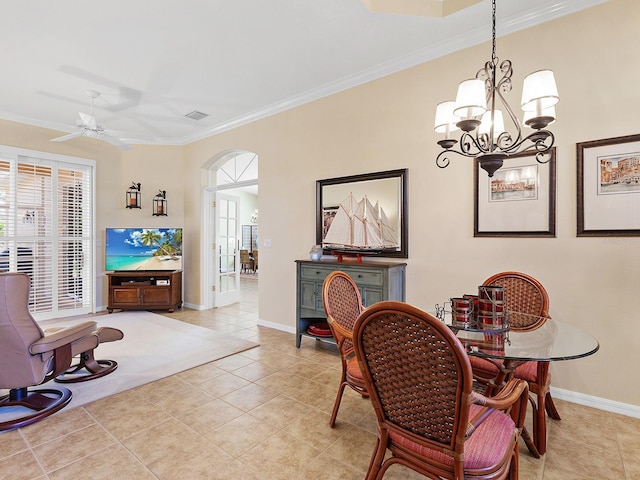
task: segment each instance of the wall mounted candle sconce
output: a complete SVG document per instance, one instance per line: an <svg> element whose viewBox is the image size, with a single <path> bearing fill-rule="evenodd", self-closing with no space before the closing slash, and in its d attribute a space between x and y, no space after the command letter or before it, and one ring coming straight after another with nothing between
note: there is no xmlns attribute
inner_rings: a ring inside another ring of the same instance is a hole
<svg viewBox="0 0 640 480"><path fill-rule="evenodd" d="M126 192L126 208L136 208L141 209L141 198L140 194L141 188L141 184L133 182Z"/></svg>
<svg viewBox="0 0 640 480"><path fill-rule="evenodd" d="M166 191L160 190L155 196L153 200L153 216L167 216L167 210Z"/></svg>

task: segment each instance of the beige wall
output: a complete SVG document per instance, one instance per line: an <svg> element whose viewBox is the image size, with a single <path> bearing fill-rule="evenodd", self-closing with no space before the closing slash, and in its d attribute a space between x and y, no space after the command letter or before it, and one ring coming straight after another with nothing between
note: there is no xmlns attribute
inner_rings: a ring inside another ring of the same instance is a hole
<svg viewBox="0 0 640 480"><path fill-rule="evenodd" d="M635 50L640 7L634 0L616 1L499 39L497 54L514 62L515 71L511 104L519 106L521 81L528 72L544 68L554 69L561 97L553 130L557 137L557 239L473 238L473 172L471 160L454 158L452 166L440 171L433 162L439 150L432 127L436 103L453 97L458 82L473 75L491 55L489 43L425 64L199 142L186 148L186 170L196 182L199 167L217 152L233 148L246 149L260 154L260 240L272 239L272 248L261 247L260 319L293 329L295 310L295 259L306 258L315 238L315 180L402 167L409 168L409 253L407 273L407 301L427 309L455 294L473 291L482 280L500 270L517 270L530 273L543 281L551 296L551 313L556 319L578 324L600 339L601 349L594 357L552 365L555 387L640 406L639 375L634 367L618 369L611 366L626 365L640 338L639 314L622 299L636 299L639 287L640 255L636 252L640 239L576 238L576 142L639 133L637 117L639 64ZM198 192L190 189L186 203L198 203Z"/></svg>
<svg viewBox="0 0 640 480"><path fill-rule="evenodd" d="M433 163L439 150L432 127L436 103L453 98L458 81L471 77L490 56L490 45L486 43L184 147L137 147L131 152L122 153L111 147L96 147L94 143L50 144L51 132L0 123L0 143L96 159L98 163L98 234L111 224L132 225L148 220L150 225L176 224L183 220L185 231L185 302L200 306L200 236L202 192L208 182L202 166L225 150L242 149L259 154L260 201L260 321L293 331L295 311L295 259L306 258L315 240L315 180L404 167L409 169L409 255L407 271L407 301L428 310L454 295L471 291L488 276L501 270L520 270L536 276L549 290L552 317L579 325L598 337L602 349L590 358L552 364L555 387L640 407L639 375L631 359L640 338L640 323L634 303L638 293L640 264L636 238L576 238L576 142L640 133L638 122L640 64L635 47L640 16L640 4L634 0L613 0L605 4L498 40L497 55L514 61L514 91L510 96L512 105L519 105L521 81L528 72L543 68L554 69L561 97L553 130L557 138L557 239L473 238L473 169L471 160L454 158L451 166L441 171ZM154 224L149 211L131 212L123 209L124 190L132 180L140 181L147 196L150 188L167 188L171 216ZM272 248L264 248L263 241L271 240Z"/></svg>
<svg viewBox="0 0 640 480"><path fill-rule="evenodd" d="M105 227L183 227L184 196L183 147L152 146L138 145L131 151L122 151L106 143L83 138L60 143L51 143L50 139L61 134L56 131L31 127L19 124L0 120L0 145L4 145L95 160L96 164L96 212L95 225L97 238L96 259L96 305L98 309L107 307L107 284L104 272L104 243ZM125 192L134 181L141 184L141 197L142 209L125 209ZM160 189L167 191L168 217L152 217L152 199ZM193 284L192 279L185 279L185 288ZM185 231L185 241L195 241Z"/></svg>

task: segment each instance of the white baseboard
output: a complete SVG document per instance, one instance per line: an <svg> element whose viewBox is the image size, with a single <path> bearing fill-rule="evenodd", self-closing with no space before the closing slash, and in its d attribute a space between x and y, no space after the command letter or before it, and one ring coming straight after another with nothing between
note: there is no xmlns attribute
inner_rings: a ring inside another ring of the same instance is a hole
<svg viewBox="0 0 640 480"><path fill-rule="evenodd" d="M551 386L551 392L553 397L565 401L590 407L635 418L640 418L640 406L633 405L593 396L558 388Z"/></svg>
<svg viewBox="0 0 640 480"><path fill-rule="evenodd" d="M288 326L278 323L271 322L258 319L260 320L257 321L257 325L278 330L281 331L294 334L296 333L295 327Z"/></svg>
<svg viewBox="0 0 640 480"><path fill-rule="evenodd" d="M184 302L186 303L183 303L183 307L196 310L204 310L210 308L203 305L199 305L188 303Z"/></svg>

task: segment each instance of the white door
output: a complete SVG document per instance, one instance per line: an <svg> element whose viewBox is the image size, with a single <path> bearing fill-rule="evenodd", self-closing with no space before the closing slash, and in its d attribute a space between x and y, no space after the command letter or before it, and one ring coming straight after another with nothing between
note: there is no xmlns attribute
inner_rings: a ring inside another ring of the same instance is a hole
<svg viewBox="0 0 640 480"><path fill-rule="evenodd" d="M239 238L240 228L238 219L239 213L239 197L216 192L215 214L216 248L216 260L215 306L219 307L238 302L240 297Z"/></svg>

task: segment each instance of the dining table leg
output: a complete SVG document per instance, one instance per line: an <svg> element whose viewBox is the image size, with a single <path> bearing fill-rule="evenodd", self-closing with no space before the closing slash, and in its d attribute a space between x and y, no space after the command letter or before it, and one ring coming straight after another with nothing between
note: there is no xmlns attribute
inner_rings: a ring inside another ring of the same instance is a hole
<svg viewBox="0 0 640 480"><path fill-rule="evenodd" d="M499 367L499 372L493 383L487 386L487 395L493 395L514 376L516 368L524 361L505 359ZM536 458L540 458L541 454L531 435L524 426L521 435L531 454ZM540 425L541 422L536 422L538 430L537 434L538 438L546 438L546 425ZM532 407L534 419L537 415L537 409L539 408L530 396L529 399Z"/></svg>

